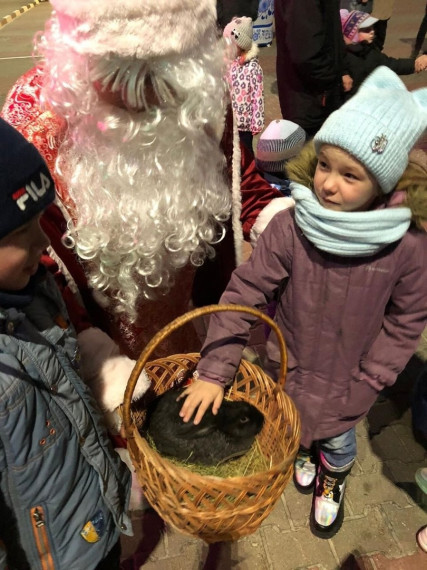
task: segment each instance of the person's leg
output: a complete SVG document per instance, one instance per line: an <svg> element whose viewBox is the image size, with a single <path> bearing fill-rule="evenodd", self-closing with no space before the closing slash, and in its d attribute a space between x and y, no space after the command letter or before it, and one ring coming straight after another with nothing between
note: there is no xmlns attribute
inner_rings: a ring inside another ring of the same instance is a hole
<svg viewBox="0 0 427 570"><path fill-rule="evenodd" d="M322 440L319 443L319 447L321 454L331 469L336 469L338 470L345 469L352 465L356 456L357 449L355 429L354 427L340 435Z"/></svg>
<svg viewBox="0 0 427 570"><path fill-rule="evenodd" d="M346 484L346 479L354 463L356 452L356 442L355 427L336 437L324 439L319 442L320 458L319 467L316 479L314 497L311 515L311 524L312 532L317 536L324 538L330 538L335 535L341 526L343 518L343 502Z"/></svg>
<svg viewBox="0 0 427 570"><path fill-rule="evenodd" d="M253 154L253 136L252 132L248 131L240 131L239 129L239 134L240 140L249 151Z"/></svg>
<svg viewBox="0 0 427 570"><path fill-rule="evenodd" d="M421 468L416 471L415 478L417 484L425 495L427 495L427 468ZM416 539L419 547L427 554L427 524L426 526L421 527L416 534Z"/></svg>
<svg viewBox="0 0 427 570"><path fill-rule="evenodd" d="M412 422L414 434L417 441L427 448L427 362L426 362L414 385L412 396L412 404L411 408L412 414Z"/></svg>
<svg viewBox="0 0 427 570"><path fill-rule="evenodd" d="M374 42L381 52L383 50L385 42L388 23L388 20L379 20L374 24L375 36Z"/></svg>
<svg viewBox="0 0 427 570"><path fill-rule="evenodd" d="M427 3L426 5L426 9L425 14L419 28L416 38L413 51L413 56L416 57L420 51L423 45L427 31Z"/></svg>
<svg viewBox="0 0 427 570"><path fill-rule="evenodd" d="M113 547L105 558L96 566L95 570L119 570L120 568L121 545L119 540Z"/></svg>

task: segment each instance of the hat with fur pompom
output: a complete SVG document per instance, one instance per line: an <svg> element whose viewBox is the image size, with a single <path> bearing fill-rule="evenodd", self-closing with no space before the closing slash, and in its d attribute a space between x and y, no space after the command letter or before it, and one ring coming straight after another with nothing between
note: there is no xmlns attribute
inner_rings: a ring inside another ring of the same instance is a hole
<svg viewBox="0 0 427 570"><path fill-rule="evenodd" d="M427 88L422 88L409 92L400 78L387 67L382 66L375 69L362 84L356 94L341 107L330 115L313 139L317 155L322 145L326 144L336 146L345 150L363 164L376 179L383 193L388 193L393 190L406 168L409 160L409 153L427 127Z"/></svg>
<svg viewBox="0 0 427 570"><path fill-rule="evenodd" d="M188 52L195 48L210 27L216 28L216 0L51 0L66 44L73 48L77 53L95 55L114 54L125 57L147 58Z"/></svg>

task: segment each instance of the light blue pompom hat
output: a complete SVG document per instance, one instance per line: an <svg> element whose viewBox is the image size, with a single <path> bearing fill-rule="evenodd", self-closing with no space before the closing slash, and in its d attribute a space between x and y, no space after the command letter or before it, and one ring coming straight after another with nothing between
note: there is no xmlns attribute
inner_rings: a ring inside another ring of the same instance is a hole
<svg viewBox="0 0 427 570"><path fill-rule="evenodd" d="M362 84L356 94L340 108L330 115L314 138L316 153L318 153L322 144L331 144L344 149L357 159L372 173L385 194L393 190L407 166L409 153L427 127L427 87L410 92L398 76L387 67L381 66L376 69Z"/></svg>

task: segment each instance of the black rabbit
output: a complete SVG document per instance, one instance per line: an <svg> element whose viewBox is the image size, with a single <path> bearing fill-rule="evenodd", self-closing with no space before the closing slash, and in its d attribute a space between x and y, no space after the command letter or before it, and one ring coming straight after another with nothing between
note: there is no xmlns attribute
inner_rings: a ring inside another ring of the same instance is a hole
<svg viewBox="0 0 427 570"><path fill-rule="evenodd" d="M261 431L264 420L264 415L252 405L243 401L233 401L223 400L217 415L213 415L211 409L206 411L199 425L194 425L192 421L185 424L179 414L184 400L177 400L181 390L171 389L155 399L149 406L148 410L146 428L160 454L173 457L191 463L198 463L206 465L214 465L244 454L250 449L256 435Z"/></svg>

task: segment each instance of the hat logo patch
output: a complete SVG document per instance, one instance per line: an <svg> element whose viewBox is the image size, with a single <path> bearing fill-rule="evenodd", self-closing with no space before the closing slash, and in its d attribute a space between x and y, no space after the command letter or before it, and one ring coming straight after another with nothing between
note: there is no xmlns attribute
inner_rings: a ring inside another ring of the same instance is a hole
<svg viewBox="0 0 427 570"><path fill-rule="evenodd" d="M12 197L21 211L25 211L27 206L27 200L32 199L35 203L46 194L47 190L49 190L51 183L50 179L42 172L40 174L40 183L38 186L34 180L29 184L28 184L23 188L21 188L13 193Z"/></svg>
<svg viewBox="0 0 427 570"><path fill-rule="evenodd" d="M376 137L372 140L371 145L372 152L374 152L378 154L382 154L387 146L388 142L388 137L384 134L381 135Z"/></svg>

